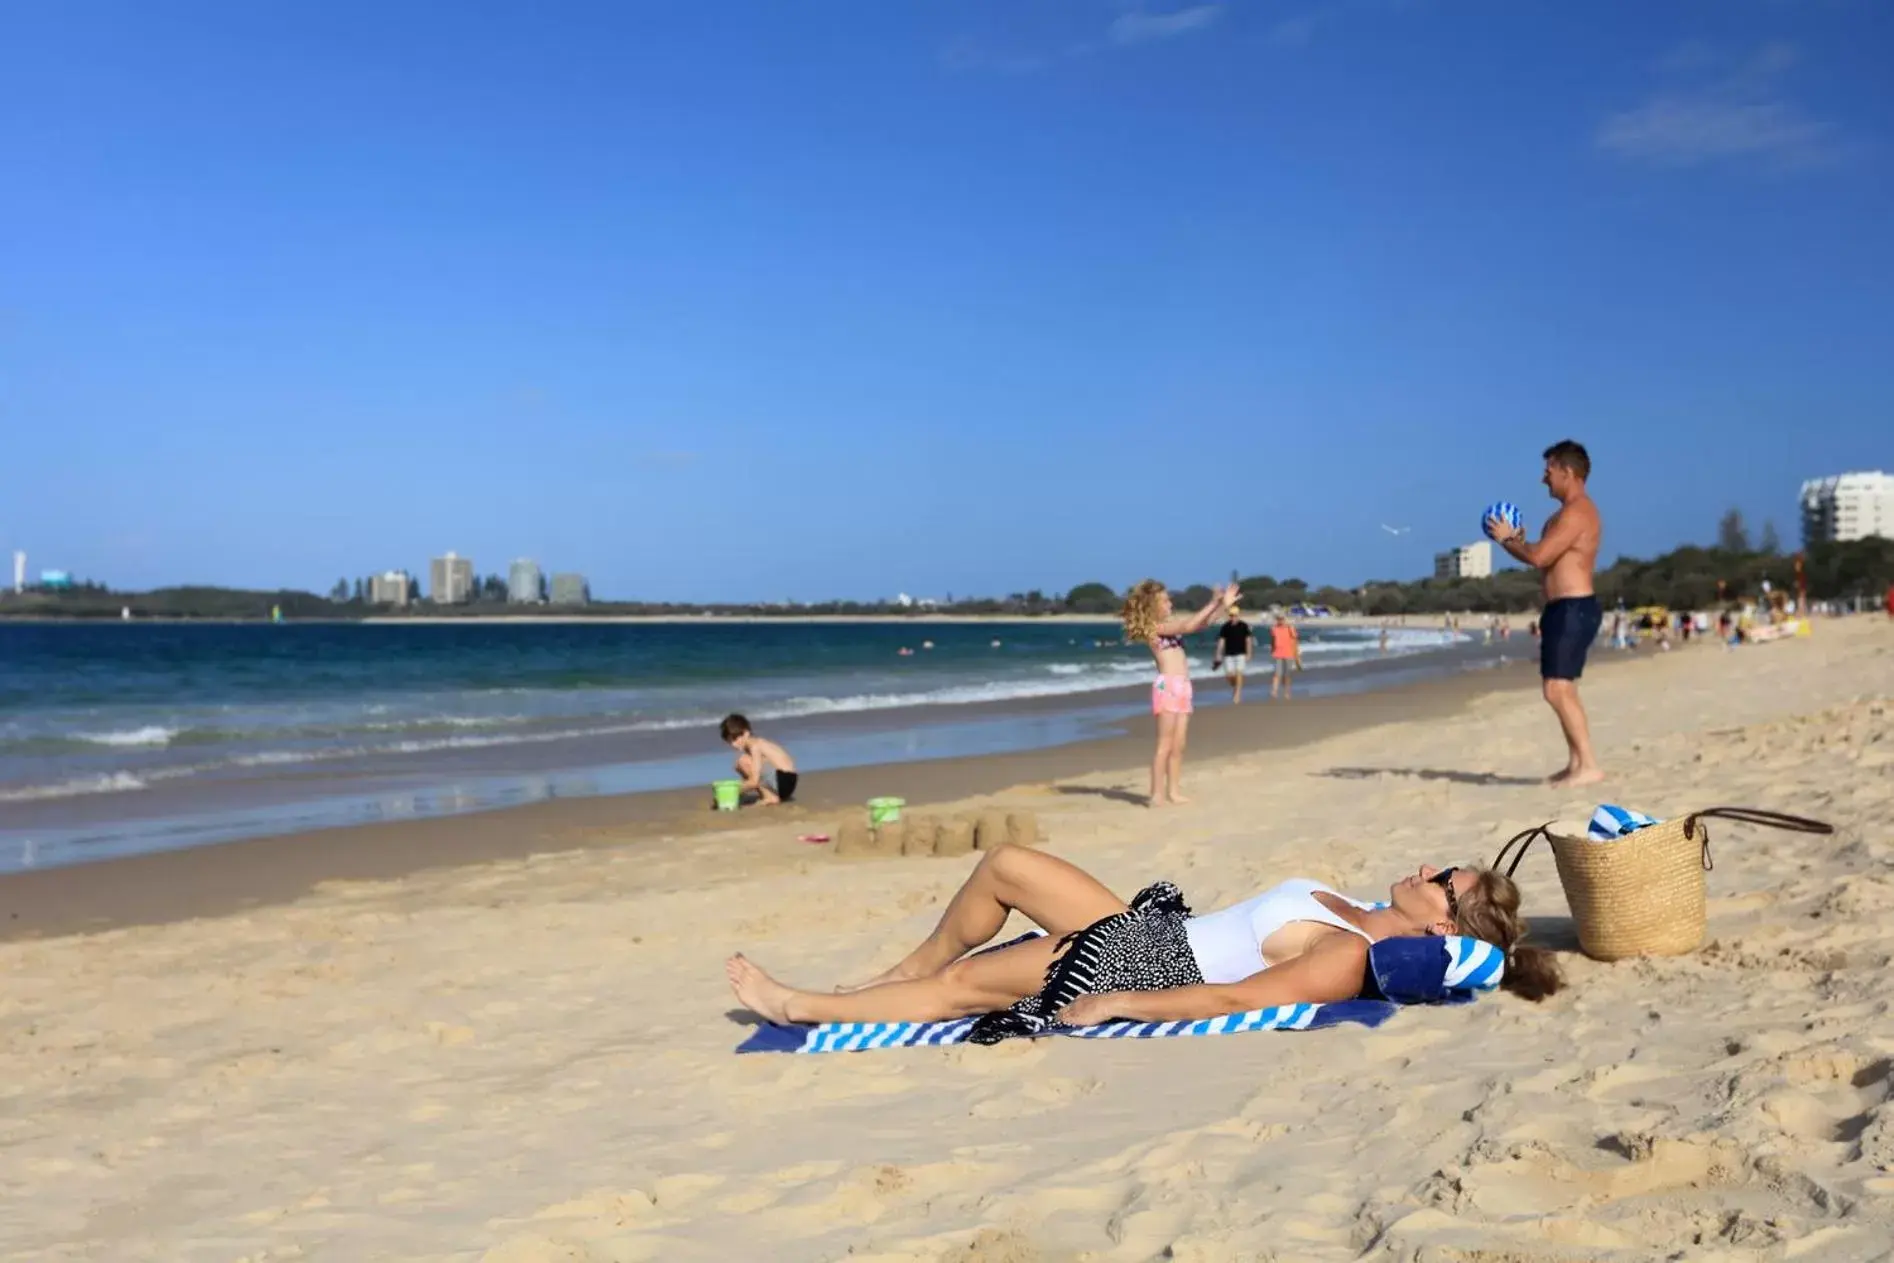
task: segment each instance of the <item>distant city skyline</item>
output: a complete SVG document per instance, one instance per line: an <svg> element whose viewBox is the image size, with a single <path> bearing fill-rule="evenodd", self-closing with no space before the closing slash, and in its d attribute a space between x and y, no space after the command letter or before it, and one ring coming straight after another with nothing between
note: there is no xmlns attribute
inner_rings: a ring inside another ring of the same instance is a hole
<svg viewBox="0 0 1894 1263"><path fill-rule="evenodd" d="M717 594L699 598L594 593L587 576L576 572L547 573L534 557L515 557L504 570L481 571L474 559L451 550L430 559L425 591L409 580L406 570L388 570L355 580L370 604L459 603L471 599L486 575L503 579L509 603L581 604L594 600L679 603L817 604L828 600L855 600L931 608L952 593L914 596L903 590L892 593L729 596ZM1802 548L1820 540L1894 537L1894 476L1880 471L1852 471L1803 481L1797 493ZM1411 581L1425 578L1483 578L1509 567L1496 559L1488 540L1455 546L1435 553L1424 574L1384 574L1346 584L1284 571L1271 577L1304 579L1311 587L1334 586L1354 590L1377 580ZM963 598L1002 597L1013 592L1036 590L1059 596L1081 583L1042 584L959 593ZM46 570L39 576L42 585L70 583L75 576L67 570ZM15 591L26 583L26 550L14 551ZM137 590L104 576L76 576L120 590ZM270 581L240 586L269 591L298 585ZM1712 544L1715 531L1706 532L1703 539L1678 542ZM183 586L194 581L151 584L149 587ZM309 592L325 591L321 584L306 585ZM1756 525L1778 526L1772 517ZM1609 554L1602 564L1609 565L1617 555Z"/></svg>
<svg viewBox="0 0 1894 1263"><path fill-rule="evenodd" d="M1539 452L1569 436L1592 449L1607 561L1711 540L1727 508L1796 539L1801 481L1891 466L1894 137L1894 5L1832 4L1190 4L1153 0L963 0L851 6L833 23L771 0L705 6L269 5L209 0L184 21L170 6L102 1L15 7L0 46L0 162L23 178L0 201L0 429L7 437L0 547L125 590L189 583L310 589L454 547L472 558L534 557L586 576L599 595L660 601L825 599L1218 581L1233 568L1341 586L1428 574L1436 551L1477 537L1480 506L1508 498L1543 522Z"/></svg>

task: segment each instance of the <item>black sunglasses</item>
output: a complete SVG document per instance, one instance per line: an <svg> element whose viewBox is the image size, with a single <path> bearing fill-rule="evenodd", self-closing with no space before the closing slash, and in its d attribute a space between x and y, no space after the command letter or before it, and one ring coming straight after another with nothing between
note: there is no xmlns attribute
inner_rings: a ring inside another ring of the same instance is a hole
<svg viewBox="0 0 1894 1263"><path fill-rule="evenodd" d="M1453 884L1453 878L1457 871L1457 867L1448 867L1426 880L1441 887L1446 896L1451 917L1457 928L1460 913L1457 893Z"/></svg>

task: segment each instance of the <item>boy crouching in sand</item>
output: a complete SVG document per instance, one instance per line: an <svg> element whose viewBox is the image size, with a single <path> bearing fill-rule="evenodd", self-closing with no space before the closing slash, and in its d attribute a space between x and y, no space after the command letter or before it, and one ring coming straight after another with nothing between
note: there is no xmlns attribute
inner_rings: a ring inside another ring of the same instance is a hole
<svg viewBox="0 0 1894 1263"><path fill-rule="evenodd" d="M734 768L741 780L741 800L746 804L776 805L793 801L799 780L795 762L782 745L755 734L746 716L732 713L721 722L721 739L739 753Z"/></svg>

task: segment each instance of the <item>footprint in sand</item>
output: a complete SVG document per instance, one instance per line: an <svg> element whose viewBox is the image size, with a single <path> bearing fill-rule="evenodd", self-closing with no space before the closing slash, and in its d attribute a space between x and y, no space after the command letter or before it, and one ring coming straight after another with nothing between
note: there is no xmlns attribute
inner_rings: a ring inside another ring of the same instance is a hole
<svg viewBox="0 0 1894 1263"><path fill-rule="evenodd" d="M1733 1184L1745 1176L1749 1154L1733 1140L1669 1139L1637 1133L1622 1133L1599 1142L1598 1148L1626 1160L1605 1165L1576 1165L1545 1145L1529 1142L1511 1147L1508 1157L1473 1164L1432 1191L1457 1206L1462 1203L1491 1216L1550 1215L1584 1205L1592 1207L1671 1190Z"/></svg>
<svg viewBox="0 0 1894 1263"><path fill-rule="evenodd" d="M922 1204L937 1211L961 1195L970 1210L978 1203L981 1190L991 1186L1003 1172L974 1162L953 1161L907 1166L887 1162L856 1167L835 1179L822 1181L821 1186L792 1190L783 1201L767 1212L765 1221L773 1239L824 1234L839 1226L876 1223L898 1205Z"/></svg>
<svg viewBox="0 0 1894 1263"><path fill-rule="evenodd" d="M1678 1077L1675 1069L1628 1061L1619 1064L1600 1067L1583 1076L1583 1096L1594 1101L1605 1101L1630 1097L1641 1099L1651 1094L1638 1090L1654 1082Z"/></svg>
<svg viewBox="0 0 1894 1263"><path fill-rule="evenodd" d="M1097 1091L1102 1084L1095 1078L1052 1077L1043 1079L1035 1079L1009 1086L1005 1092L976 1103L970 1112L975 1117L985 1119L1013 1119L1034 1116L1064 1107Z"/></svg>
<svg viewBox="0 0 1894 1263"><path fill-rule="evenodd" d="M1362 1051L1371 1062L1395 1062L1398 1068L1405 1068L1418 1053L1456 1038L1453 1033L1443 1028L1411 1027L1392 1031L1370 1033L1361 1040Z"/></svg>

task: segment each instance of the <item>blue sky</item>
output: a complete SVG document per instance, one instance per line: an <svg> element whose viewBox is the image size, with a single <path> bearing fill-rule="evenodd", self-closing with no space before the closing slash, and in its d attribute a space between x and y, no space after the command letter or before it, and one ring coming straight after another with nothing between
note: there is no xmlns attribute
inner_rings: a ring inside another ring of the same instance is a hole
<svg viewBox="0 0 1894 1263"><path fill-rule="evenodd" d="M1801 478L1894 464L1894 7L1869 0L1347 0L1202 4L1013 0L923 3L99 3L0 3L0 546L128 588L183 581L316 587L455 548L487 572L522 554L588 574L601 595L683 600L986 592L1261 572L1341 583L1426 573L1432 550L1472 539L1480 506L1503 495L1541 513L1538 452L1568 434L1591 445L1610 555L1707 540L1728 505L1793 532Z"/></svg>

